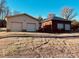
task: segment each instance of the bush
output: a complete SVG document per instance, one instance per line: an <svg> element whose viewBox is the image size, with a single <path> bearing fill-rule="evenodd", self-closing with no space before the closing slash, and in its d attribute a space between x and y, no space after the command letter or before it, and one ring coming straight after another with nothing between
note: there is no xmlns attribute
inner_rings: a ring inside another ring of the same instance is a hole
<svg viewBox="0 0 79 59"><path fill-rule="evenodd" d="M7 28L7 32L10 32L12 30L8 29Z"/></svg>
<svg viewBox="0 0 79 59"><path fill-rule="evenodd" d="M23 29L25 30L22 30L22 32L26 32L28 30Z"/></svg>

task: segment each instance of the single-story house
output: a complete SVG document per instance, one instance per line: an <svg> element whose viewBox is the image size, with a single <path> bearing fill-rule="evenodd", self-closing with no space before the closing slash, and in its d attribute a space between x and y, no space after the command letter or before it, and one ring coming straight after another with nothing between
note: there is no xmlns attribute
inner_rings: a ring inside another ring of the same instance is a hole
<svg viewBox="0 0 79 59"><path fill-rule="evenodd" d="M42 32L55 33L60 33L71 32L71 21L67 20L66 20L63 18L51 15L49 15L48 19L42 22L41 29L42 27Z"/></svg>
<svg viewBox="0 0 79 59"><path fill-rule="evenodd" d="M20 14L18 15L10 16L6 16L5 19L7 23L6 25L7 31L17 32L24 31L33 32L38 30L39 28L39 21L35 18L27 14Z"/></svg>

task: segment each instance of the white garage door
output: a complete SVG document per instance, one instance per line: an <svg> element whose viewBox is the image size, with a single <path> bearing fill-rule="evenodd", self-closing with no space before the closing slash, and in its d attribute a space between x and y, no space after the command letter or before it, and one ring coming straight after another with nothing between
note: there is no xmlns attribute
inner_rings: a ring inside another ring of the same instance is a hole
<svg viewBox="0 0 79 59"><path fill-rule="evenodd" d="M11 26L11 31L17 32L22 31L22 23L12 23Z"/></svg>
<svg viewBox="0 0 79 59"><path fill-rule="evenodd" d="M27 26L26 30L31 32L36 31L36 24L28 23Z"/></svg>

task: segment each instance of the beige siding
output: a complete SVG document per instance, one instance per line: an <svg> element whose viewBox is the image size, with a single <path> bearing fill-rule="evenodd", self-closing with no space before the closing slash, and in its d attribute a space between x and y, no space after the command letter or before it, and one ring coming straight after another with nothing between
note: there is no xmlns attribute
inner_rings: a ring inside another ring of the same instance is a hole
<svg viewBox="0 0 79 59"><path fill-rule="evenodd" d="M26 29L27 28L27 24L30 23L35 23L36 25L36 30L40 29L39 28L39 22L34 19L31 18L27 16L23 15L24 16L15 16L17 17L6 18L7 22L7 29L11 29L11 23L14 22L19 22L23 23L23 27L21 28Z"/></svg>

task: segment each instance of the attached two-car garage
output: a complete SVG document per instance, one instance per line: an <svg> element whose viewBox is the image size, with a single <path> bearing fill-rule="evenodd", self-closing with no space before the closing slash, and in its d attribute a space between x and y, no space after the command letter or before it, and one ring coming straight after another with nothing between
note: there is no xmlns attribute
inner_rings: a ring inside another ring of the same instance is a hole
<svg viewBox="0 0 79 59"><path fill-rule="evenodd" d="M6 17L7 25L7 30L9 30L13 32L20 32L24 30L24 31L33 32L39 30L39 21L35 18L26 14L19 14L21 15L10 16Z"/></svg>
<svg viewBox="0 0 79 59"><path fill-rule="evenodd" d="M22 31L23 23L17 22L19 23L14 22L16 23L11 23L11 30L15 32L18 31L16 32ZM30 23L26 24L27 28L24 30L31 32L31 31L35 31L36 29L36 24L34 23L35 24Z"/></svg>

